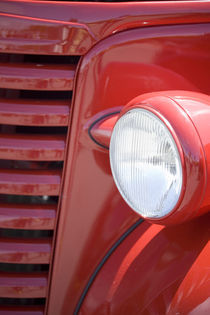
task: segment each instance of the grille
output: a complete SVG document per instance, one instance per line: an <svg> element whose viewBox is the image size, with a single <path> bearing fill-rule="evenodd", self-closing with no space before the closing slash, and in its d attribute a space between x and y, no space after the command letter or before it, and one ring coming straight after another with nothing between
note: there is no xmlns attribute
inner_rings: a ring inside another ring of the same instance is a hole
<svg viewBox="0 0 210 315"><path fill-rule="evenodd" d="M48 276L52 254L53 233L58 212L59 198L61 190L61 183L72 94L74 74L79 57L59 56L25 55L1 53L0 58L0 203L0 314L34 314L39 315L44 313L45 303L48 284Z"/></svg>

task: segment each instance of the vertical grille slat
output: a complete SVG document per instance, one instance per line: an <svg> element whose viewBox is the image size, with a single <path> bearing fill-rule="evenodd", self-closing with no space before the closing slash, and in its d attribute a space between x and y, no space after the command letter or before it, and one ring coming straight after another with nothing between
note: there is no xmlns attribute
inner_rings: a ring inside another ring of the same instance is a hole
<svg viewBox="0 0 210 315"><path fill-rule="evenodd" d="M53 65L31 64L6 64L0 63L0 88L12 89L37 90L49 90L58 91L73 90L73 81L75 73L75 65Z"/></svg>
<svg viewBox="0 0 210 315"><path fill-rule="evenodd" d="M47 273L38 273L34 274L26 273L8 273L4 272L4 273L0 272L0 295L1 297L10 298L41 298L46 297L47 283Z"/></svg>
<svg viewBox="0 0 210 315"><path fill-rule="evenodd" d="M0 240L0 263L17 263L40 264L49 264L50 260L51 246L51 239L47 239L21 239L4 238Z"/></svg>
<svg viewBox="0 0 210 315"><path fill-rule="evenodd" d="M61 178L61 172L56 170L52 170L48 171L44 170L23 170L11 169L7 170L3 169L0 169L0 193L3 194L31 195L44 195L55 196L59 195L60 184Z"/></svg>
<svg viewBox="0 0 210 315"><path fill-rule="evenodd" d="M4 204L0 203L0 228L9 229L44 230L53 230L55 225L55 221L57 206L55 205L43 205L39 204L35 205L29 204Z"/></svg>
<svg viewBox="0 0 210 315"><path fill-rule="evenodd" d="M44 314L48 283L48 274L53 250L52 246L55 226L57 219L63 169L63 163L65 156L66 142L73 89L74 77L79 56L64 56L26 55L10 53L0 53L0 187L0 314L22 314L39 315Z"/></svg>
<svg viewBox="0 0 210 315"><path fill-rule="evenodd" d="M61 135L53 135L55 136L47 135L27 135L17 134L13 135L9 134L2 134L0 137L0 159L21 160L51 161L62 161L64 158L65 136Z"/></svg>
<svg viewBox="0 0 210 315"><path fill-rule="evenodd" d="M0 124L14 125L35 126L67 126L70 106L70 102L63 100L48 100L20 99L8 99L0 99Z"/></svg>

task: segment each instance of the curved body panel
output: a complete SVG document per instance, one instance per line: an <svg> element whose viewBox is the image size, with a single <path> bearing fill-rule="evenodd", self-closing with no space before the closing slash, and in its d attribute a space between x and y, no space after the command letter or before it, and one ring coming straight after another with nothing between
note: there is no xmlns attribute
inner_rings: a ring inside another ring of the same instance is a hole
<svg viewBox="0 0 210 315"><path fill-rule="evenodd" d="M66 159L66 175L63 190L62 201L56 245L49 304L49 314L68 314L73 312L85 286L97 266L111 247L130 226L138 219L138 215L133 212L123 201L116 189L111 174L107 150L99 147L89 136L87 131L93 119L100 118L110 109L124 105L137 95L147 92L178 89L183 90L198 91L209 94L209 76L206 70L210 68L209 50L210 46L210 25L205 23L197 25L162 26L151 28L131 30L117 34L102 41L86 54L82 60L77 76L76 86L68 155ZM181 251L179 257L186 255L185 251ZM180 265L175 263L174 268L181 269ZM151 277L150 281L154 280L153 275L149 273ZM191 263L186 259L183 264Z"/></svg>
<svg viewBox="0 0 210 315"><path fill-rule="evenodd" d="M2 0L0 4L0 50L6 52L11 52L39 54L48 54L83 55L96 43L100 40L120 31L138 27L143 27L159 25L177 24L200 23L209 22L209 5L208 1L184 1L180 4L175 1L166 3L162 2L138 3L76 3L67 2L14 0Z"/></svg>
<svg viewBox="0 0 210 315"><path fill-rule="evenodd" d="M89 291L80 310L79 314L89 314L93 315L110 314L118 315L135 314L207 314L210 308L209 295L209 284L210 272L208 267L210 256L210 248L209 239L210 233L209 224L210 216L208 214L198 219L178 226L165 228L164 226L152 225L145 222L138 226L116 250L104 266Z"/></svg>
<svg viewBox="0 0 210 315"><path fill-rule="evenodd" d="M2 125L9 125L3 130L4 138L0 137L4 146L1 151L3 168L0 172L0 194L3 199L3 212L2 228L17 233L17 229L54 230L54 238L50 232L50 241L44 254L38 243L35 247L39 264L47 264L47 272L40 273L28 272L0 272L0 290L7 310L7 298L14 298L22 303L21 298L43 298L47 304L43 312L49 315L60 315L73 314L84 289L100 262L126 232L139 220L139 216L127 206L116 189L111 173L105 136L103 147L92 141L88 131L91 124L114 109L118 110L136 96L144 93L168 90L186 90L210 94L209 76L210 64L210 1L160 1L124 3L95 3L51 1L1 0L0 5L0 71L2 75L0 82L0 120ZM138 275L142 276L137 286L133 286L130 302L126 296L128 311L136 310L145 311L157 301L159 306L159 297L166 291L166 303L158 308L161 312L170 309L196 309L199 303L193 306L178 304L188 300L179 298L182 293L196 295L188 283L196 278L190 268L195 265L205 271L204 256L209 257L206 246L208 223L206 216L183 226L169 228L143 223L129 237L116 252L117 260L113 262L114 254L102 270L87 297L80 312L97 313L99 307L106 313L122 311L124 301L117 297L119 293L128 294L127 282L121 282L110 291L104 307L102 300L103 291L111 286L109 282L115 276L111 271L104 288L99 287L106 266L117 266L121 279L126 275L132 286ZM22 138L8 136L7 132L16 132L18 125L28 126L44 132L52 132L53 138L60 128L65 137L51 148L40 146L40 138L34 139L33 149L39 141L38 150L32 150L30 144ZM52 207L28 208L28 204L8 207L4 195L14 196L33 197L55 200ZM7 268L13 268L18 248L22 248L23 255L18 261L36 263L25 243L18 242L11 246L9 256L1 254ZM34 160L45 169L32 168L30 163L26 169L4 168L4 162L12 159L15 153L22 160ZM120 269L118 264L128 254L129 264ZM90 301L99 289L98 305ZM139 305L139 293L144 294L144 301ZM201 287L205 289L206 281L202 279ZM60 163L41 163L48 160ZM182 282L186 274L189 282ZM19 224L15 223L17 210ZM7 240L2 243L2 248L6 246ZM29 258L23 258L26 252ZM173 298L168 298L172 291Z"/></svg>

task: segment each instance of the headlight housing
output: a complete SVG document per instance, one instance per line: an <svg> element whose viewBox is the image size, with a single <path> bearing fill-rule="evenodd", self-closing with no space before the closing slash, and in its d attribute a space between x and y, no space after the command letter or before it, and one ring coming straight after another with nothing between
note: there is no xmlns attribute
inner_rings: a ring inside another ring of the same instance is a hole
<svg viewBox="0 0 210 315"><path fill-rule="evenodd" d="M129 205L138 213L147 218L161 218L171 212L179 200L181 192L183 179L182 172L181 153L178 149L175 140L167 126L172 130L168 121L167 124L152 112L146 109L137 107L128 111L118 120L113 131L110 144L110 159L112 172L117 186L122 195Z"/></svg>
<svg viewBox="0 0 210 315"><path fill-rule="evenodd" d="M198 93L179 91L167 91L141 95L131 101L122 111L113 129L110 144L110 160L112 173L116 184L122 196L131 208L149 221L162 224L171 224L180 223L210 210L210 149L209 123L210 119L210 97Z"/></svg>

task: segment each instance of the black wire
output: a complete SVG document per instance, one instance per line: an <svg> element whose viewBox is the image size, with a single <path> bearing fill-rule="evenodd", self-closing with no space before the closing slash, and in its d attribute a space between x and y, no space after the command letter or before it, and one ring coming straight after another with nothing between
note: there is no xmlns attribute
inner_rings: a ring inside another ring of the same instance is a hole
<svg viewBox="0 0 210 315"><path fill-rule="evenodd" d="M88 133L91 139L98 145L105 149L109 150L109 147L106 146L102 144L95 139L91 133L91 129L100 121L103 120L108 117L111 116L115 115L120 113L120 111L114 111L116 112L109 113L102 116L93 122L88 129Z"/></svg>
<svg viewBox="0 0 210 315"><path fill-rule="evenodd" d="M75 309L74 314L75 315L77 315L86 296L88 291L97 275L105 263L109 258L117 247L123 242L128 235L132 232L145 220L142 219L140 219L130 227L114 244L109 250L107 253L98 265L93 273L90 278L85 288L84 289L82 294Z"/></svg>

